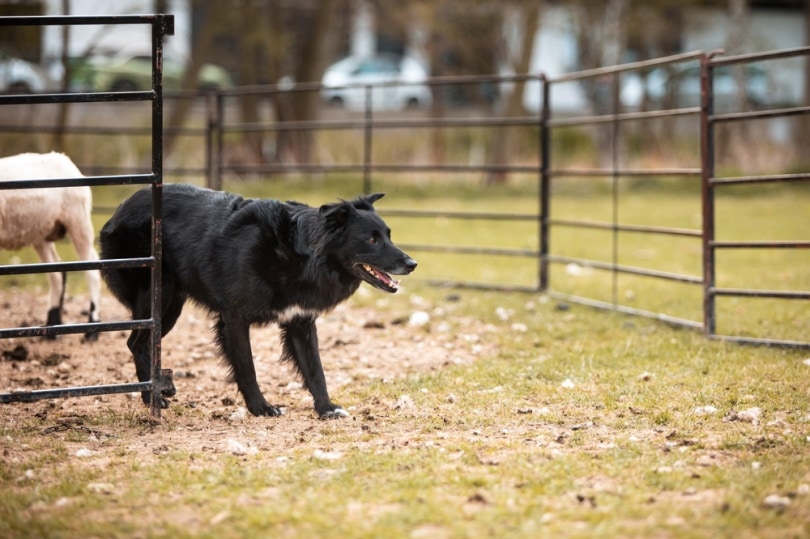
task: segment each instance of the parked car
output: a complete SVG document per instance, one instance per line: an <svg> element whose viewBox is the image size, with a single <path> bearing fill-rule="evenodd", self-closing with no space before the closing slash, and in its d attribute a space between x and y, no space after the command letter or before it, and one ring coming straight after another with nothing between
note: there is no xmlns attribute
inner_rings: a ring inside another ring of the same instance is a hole
<svg viewBox="0 0 810 539"><path fill-rule="evenodd" d="M694 107L700 104L701 86L699 66L690 66L684 68L676 69L670 73L665 68L656 68L647 75L646 82L647 97L656 104L664 103L667 98L672 98L672 105L678 107ZM756 106L766 104L772 101L773 89L770 79L766 71L754 65L744 65L745 95L748 102ZM733 66L723 65L714 69L713 87L715 103L722 108L730 108L729 104L735 101L737 94L737 83ZM633 108L640 107L643 94L642 80L635 72L626 76L628 80L622 85L621 98L624 105Z"/></svg>
<svg viewBox="0 0 810 539"><path fill-rule="evenodd" d="M74 61L72 82L71 87L99 91L140 91L152 88L152 66L151 57L147 55L136 55L134 56L96 56L83 61ZM200 71L196 87L202 89L223 89L233 86L230 74L223 67L213 64L204 64ZM180 89L185 68L184 64L164 58L163 67L163 89L171 91Z"/></svg>
<svg viewBox="0 0 810 539"><path fill-rule="evenodd" d="M39 66L21 59L12 56L5 51L0 50L0 93L13 94L40 92L46 91L48 87L48 80L43 71Z"/></svg>
<svg viewBox="0 0 810 539"><path fill-rule="evenodd" d="M323 88L322 93L323 99L332 105L345 107L351 110L363 110L366 105L366 85L380 85L374 87L371 94L372 110L396 110L429 106L432 100L431 89L424 83L428 77L427 70L415 59L408 56L379 55L369 57L353 56L346 57L327 68L322 79Z"/></svg>

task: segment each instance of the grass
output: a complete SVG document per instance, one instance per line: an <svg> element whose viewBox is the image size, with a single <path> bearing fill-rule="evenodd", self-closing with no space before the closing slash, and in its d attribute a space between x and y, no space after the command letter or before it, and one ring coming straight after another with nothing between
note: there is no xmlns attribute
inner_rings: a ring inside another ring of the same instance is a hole
<svg viewBox="0 0 810 539"><path fill-rule="evenodd" d="M452 367L395 382L349 385L343 399L362 410L353 421L315 423L306 435L340 456L331 461L313 458L311 446L241 457L203 451L169 451L145 465L142 443L129 446L113 437L101 444L115 464L102 467L74 467L65 443L42 435L38 420L3 428L3 448L16 456L22 443L26 455L2 461L2 477L7 493L0 505L0 536L19 537L121 536L244 537L270 533L275 537L321 536L344 537L458 537L499 536L633 537L804 536L810 525L810 496L802 494L810 464L806 396L810 390L800 352L731 346L705 340L697 334L580 307L560 313L550 301L526 307L526 295L489 296L464 292L461 299L465 311L495 323L494 306L509 308L530 328L525 332L498 331L502 351L469 367ZM142 432L147 428L126 417L92 417L97 429ZM723 420L726 413L757 406L763 410L760 424ZM367 404L392 401L404 394L413 396L414 406L404 411ZM787 509L764 508L762 500L773 492L792 497ZM697 406L715 405L717 414L697 415ZM432 302L442 301L431 289L419 290Z"/></svg>
<svg viewBox="0 0 810 539"><path fill-rule="evenodd" d="M492 328L480 337L494 344L493 351L469 366L450 365L403 379L346 384L340 398L354 412L350 420L329 422L250 419L247 426L229 425L211 433L213 445L228 437L250 436L260 449L256 454L236 456L202 448L191 450L155 446L152 427L141 423L142 411L102 413L85 418L92 432L79 431L63 438L42 434L53 421L8 419L0 407L0 485L0 537L355 537L359 538L478 537L803 537L810 534L810 382L807 352L731 345L645 319L562 304L538 294L455 291L451 309L447 290L410 283L406 291L379 305L377 295L357 296L353 304L407 313L416 294L435 318L462 332L454 317L470 317ZM774 193L724 199L720 207L723 239L806 238L808 192L777 189ZM530 247L537 241L533 223L508 228L437 219L391 220L397 242ZM536 204L531 188L516 194L511 187L476 198L463 189L451 194L435 186L400 186L378 205L381 209L406 207L533 212ZM721 282L810 289L807 261L793 254L748 252L717 266ZM804 302L770 302L752 307L748 300L722 305L720 320L733 331L806 337L808 321ZM420 277L455 277L531 285L536 274L535 262L414 253L420 261ZM697 227L695 193L653 189L642 196L631 190L620 212L626 223L665 222L668 226ZM700 316L700 294L644 279L621 278L618 293L623 302L685 316ZM620 239L620 262L699 274L699 248L653 243L648 238L629 235ZM346 195L343 180L227 186L245 192L318 203ZM585 214L594 219L609 216L610 198L597 189L584 193L562 189L554 194L556 215ZM608 257L610 239L561 229L552 238L553 245L568 256ZM597 273L573 274L558 266L551 277L555 289L603 297L612 284ZM170 408L158 430L168 440L185 436L178 419L196 419L195 410ZM269 452L260 447L294 425L297 442ZM73 456L78 443L92 444L103 457L85 463ZM768 507L763 500L774 493L789 500L785 507ZM762 415L748 423L738 415L756 406ZM399 408L388 405L407 395L413 404ZM101 190L98 202L121 196ZM424 331L428 340L438 331L435 323ZM328 458L315 458L312 447L319 447Z"/></svg>

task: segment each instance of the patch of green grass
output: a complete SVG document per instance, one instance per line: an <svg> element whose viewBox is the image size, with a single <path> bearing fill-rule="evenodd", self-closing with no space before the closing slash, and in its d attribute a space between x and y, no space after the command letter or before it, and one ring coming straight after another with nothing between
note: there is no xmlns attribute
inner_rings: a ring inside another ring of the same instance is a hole
<svg viewBox="0 0 810 539"><path fill-rule="evenodd" d="M443 320L455 333L469 331L459 320L474 319L492 327L479 337L494 349L470 365L449 365L403 379L352 383L341 387L341 402L354 411L345 421L297 423L286 418L249 418L244 425L223 423L211 431L211 446L229 437L253 437L259 452L242 456L206 449L161 448L140 421L142 412L116 412L85 418L89 429L128 435L99 438L79 429L57 438L42 432L49 423L33 417L23 425L0 417L0 486L0 537L146 536L151 537L531 537L800 537L810 535L810 469L807 352L740 346L706 340L696 331L671 328L658 322L559 303L537 294L451 290L421 285L420 278L463 278L532 285L536 275L536 261L414 253L421 266L396 296L359 295L351 302L387 311L392 318L406 316L418 305L434 318L423 334L429 340ZM778 192L724 200L719 209L723 239L800 238L806 233L806 192ZM490 226L450 220L390 218L397 242L532 248L537 229L532 223ZM527 182L477 198L457 185L451 194L436 185L402 185L378 207L531 212L537 207L533 189ZM717 276L724 283L810 289L805 262L792 253L753 251L720 262ZM768 302L761 304L721 301L720 320L723 328L778 337L808 334L803 302ZM698 228L699 205L690 192L645 190L643 196L631 193L619 210L622 222ZM698 319L701 293L693 287L621 276L618 293L622 303ZM629 234L620 238L620 262L700 274L699 248ZM245 194L297 199L316 204L357 193L344 183L357 178L229 185ZM552 275L553 289L610 300L612 281L597 271L575 274L555 265ZM600 192L563 192L554 194L557 216L584 214L593 219L609 219L611 198ZM609 239L560 228L553 231L552 248L561 254L610 258ZM182 438L174 420L211 421L195 410L179 407L168 410L159 431ZM300 427L300 442L264 451L260 440ZM97 203L113 204L123 192L98 190ZM76 457L76 448L90 444L98 454L85 462ZM789 500L781 509L765 506L764 499L773 493ZM761 413L754 422L740 419L738 414L756 407ZM407 394L413 405L392 405ZM333 456L317 459L313 446Z"/></svg>
<svg viewBox="0 0 810 539"><path fill-rule="evenodd" d="M27 448L22 462L4 459L2 476L7 495L0 506L1 533L10 536L132 535L201 537L295 536L386 537L554 536L711 537L739 534L756 537L803 536L810 525L810 495L798 494L810 468L806 397L810 389L799 352L734 346L708 341L694 333L578 307L562 313L546 302L527 309L528 294L503 294L491 298L477 292L463 292L457 310L463 314L488 318L494 304L511 310L530 327L519 333L493 318L500 352L468 366L455 366L388 383L350 384L341 391L347 404L371 411L348 420L313 424L313 434L334 459L314 459L311 444L240 457L214 452L173 450L143 462L149 443L124 448L114 438L104 443L114 449L115 463L101 469L69 468L74 458L64 450L53 452L50 439L41 435L33 422L27 429L4 428L3 449L14 454L20 443ZM724 420L727 413L757 406L763 410L759 424ZM125 416L98 417L98 424L139 431ZM763 506L764 497L775 493L789 497L791 503L781 511ZM408 394L414 406L397 410L384 404ZM414 288L427 302L441 302L434 290ZM285 429L285 419L251 419ZM698 415L696 407L716 405L716 414ZM51 453L50 462L29 458L33 453ZM110 484L110 494L88 484ZM19 480L30 468L36 480ZM67 474L49 474L55 464Z"/></svg>

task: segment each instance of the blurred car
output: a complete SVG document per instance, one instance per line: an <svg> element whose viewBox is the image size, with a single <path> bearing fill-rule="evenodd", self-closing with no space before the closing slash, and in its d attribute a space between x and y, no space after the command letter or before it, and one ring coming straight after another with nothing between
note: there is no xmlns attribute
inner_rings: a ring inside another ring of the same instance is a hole
<svg viewBox="0 0 810 539"><path fill-rule="evenodd" d="M431 89L424 83L428 77L427 70L415 59L408 56L378 55L369 57L349 56L339 61L327 68L322 79L322 97L326 102L352 110L363 110L366 105L366 85L374 85L371 94L371 105L373 110L397 110L430 106L432 99Z"/></svg>
<svg viewBox="0 0 810 539"><path fill-rule="evenodd" d="M11 94L42 92L46 91L48 87L48 80L43 71L39 66L18 58L13 57L4 51L0 50L0 93Z"/></svg>
<svg viewBox="0 0 810 539"><path fill-rule="evenodd" d="M688 107L699 106L701 93L700 66L690 66L669 72L664 68L657 68L648 73L646 80L646 90L648 99L655 104L663 104L668 99L672 99L671 104L676 107ZM755 106L763 105L772 101L773 88L767 72L756 66L747 65L743 66L745 85L745 97L747 102ZM722 65L714 69L713 86L715 104L725 108L737 98L737 82L733 65ZM645 84L637 73L627 74L621 90L621 100L626 107L637 108L641 106Z"/></svg>
<svg viewBox="0 0 810 539"><path fill-rule="evenodd" d="M98 91L142 91L152 88L152 64L150 55L137 55L135 56L96 56L83 61L75 61L71 87ZM229 73L221 66L206 63L201 67L196 86L199 89L223 89L232 87L233 83ZM180 89L185 68L184 64L164 58L163 67L163 82L164 90L172 91Z"/></svg>

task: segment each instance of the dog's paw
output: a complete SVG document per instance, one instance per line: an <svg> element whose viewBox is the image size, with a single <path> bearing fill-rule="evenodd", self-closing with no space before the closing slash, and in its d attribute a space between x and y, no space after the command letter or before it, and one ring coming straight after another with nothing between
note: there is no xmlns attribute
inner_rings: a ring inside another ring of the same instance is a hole
<svg viewBox="0 0 810 539"><path fill-rule="evenodd" d="M274 417L278 417L284 415L284 412L282 408L274 406L268 403L263 403L263 404L254 406L248 405L248 409L251 414L258 417L265 416Z"/></svg>
<svg viewBox="0 0 810 539"><path fill-rule="evenodd" d="M349 417L349 413L342 408L336 406L332 409L319 414L320 419L324 420L337 419Z"/></svg>

